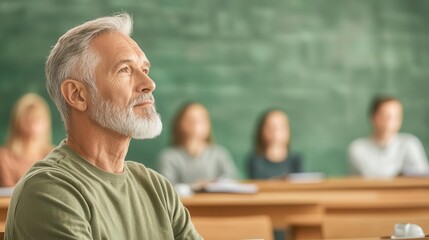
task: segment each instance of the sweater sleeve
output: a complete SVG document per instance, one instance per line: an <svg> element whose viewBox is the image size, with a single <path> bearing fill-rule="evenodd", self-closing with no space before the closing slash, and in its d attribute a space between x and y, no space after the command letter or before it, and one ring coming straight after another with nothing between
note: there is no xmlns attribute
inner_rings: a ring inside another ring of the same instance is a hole
<svg viewBox="0 0 429 240"><path fill-rule="evenodd" d="M165 178L160 176L156 177L162 186L160 192L163 192L164 198L164 204L167 208L168 214L170 215L171 223L175 240L198 240L202 239L192 223L189 211L185 207L182 203L179 196L172 186Z"/></svg>
<svg viewBox="0 0 429 240"><path fill-rule="evenodd" d="M62 239L66 240L79 239L83 240L92 239L89 221L90 215L85 200L76 186L65 178L64 175L58 172L42 170L30 176L32 179L19 186L15 191L13 197L18 199L18 201L11 201L10 211L8 215L5 238L7 240L18 240L23 239L27 240L36 239Z"/></svg>

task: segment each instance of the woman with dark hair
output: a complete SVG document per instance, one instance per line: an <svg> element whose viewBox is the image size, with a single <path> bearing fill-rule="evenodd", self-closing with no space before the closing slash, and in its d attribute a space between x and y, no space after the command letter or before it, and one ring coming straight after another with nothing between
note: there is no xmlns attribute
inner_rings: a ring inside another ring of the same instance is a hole
<svg viewBox="0 0 429 240"><path fill-rule="evenodd" d="M367 137L358 138L351 143L349 147L349 158L352 174L356 174L371 178L391 178L402 174L409 175L421 175L429 174L429 164L422 144L418 138L411 134L399 132L402 124L403 114L403 106L398 98L387 96L377 96L374 99L370 108L370 115L372 126L372 133Z"/></svg>
<svg viewBox="0 0 429 240"><path fill-rule="evenodd" d="M236 177L236 171L230 153L224 148L214 143L212 133L209 113L203 105L198 103L189 103L181 108L174 119L173 123L171 147L167 148L160 154L159 165L160 173L164 175L172 184L177 184L181 183L198 185L215 180L219 178L228 178L232 179Z"/></svg>
<svg viewBox="0 0 429 240"><path fill-rule="evenodd" d="M263 114L259 122L255 138L255 152L248 157L248 176L252 179L265 179L279 177L288 173L298 173L302 171L301 166L302 164L300 155L290 153L290 134L289 121L287 116L282 110L271 110Z"/></svg>

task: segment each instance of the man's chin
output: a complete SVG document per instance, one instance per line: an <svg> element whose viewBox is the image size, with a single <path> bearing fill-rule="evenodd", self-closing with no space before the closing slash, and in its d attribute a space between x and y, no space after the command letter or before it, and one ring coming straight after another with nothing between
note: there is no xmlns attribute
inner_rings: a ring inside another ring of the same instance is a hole
<svg viewBox="0 0 429 240"><path fill-rule="evenodd" d="M132 136L133 139L145 140L146 139L153 139L157 137L161 134L162 130L162 123L160 123L159 126L155 126L151 128L149 129L151 130L142 131L144 132L137 133Z"/></svg>

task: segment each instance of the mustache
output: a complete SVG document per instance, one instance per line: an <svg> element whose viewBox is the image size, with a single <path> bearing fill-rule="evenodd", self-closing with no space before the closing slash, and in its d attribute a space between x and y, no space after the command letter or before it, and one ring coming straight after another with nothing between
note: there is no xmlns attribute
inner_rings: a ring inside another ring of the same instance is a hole
<svg viewBox="0 0 429 240"><path fill-rule="evenodd" d="M131 107L136 105L145 101L153 101L151 102L155 103L155 99L153 95L151 94L153 93L149 93L147 94L143 94L131 100L129 106L131 106Z"/></svg>

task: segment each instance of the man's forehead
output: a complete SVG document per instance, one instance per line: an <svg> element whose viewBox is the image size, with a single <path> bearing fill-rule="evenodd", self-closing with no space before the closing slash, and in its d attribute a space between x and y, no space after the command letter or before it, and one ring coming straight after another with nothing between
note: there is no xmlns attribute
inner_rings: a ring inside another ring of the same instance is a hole
<svg viewBox="0 0 429 240"><path fill-rule="evenodd" d="M99 35L93 39L92 44L95 49L102 55L107 57L113 61L118 61L125 57L128 58L138 58L134 60L138 60L144 62L148 62L148 61L144 53L133 39L126 35L119 32L108 32Z"/></svg>

